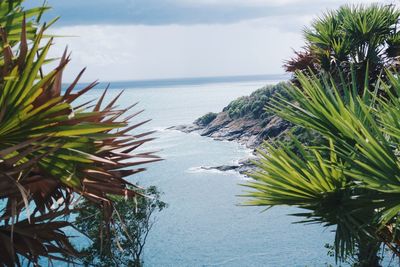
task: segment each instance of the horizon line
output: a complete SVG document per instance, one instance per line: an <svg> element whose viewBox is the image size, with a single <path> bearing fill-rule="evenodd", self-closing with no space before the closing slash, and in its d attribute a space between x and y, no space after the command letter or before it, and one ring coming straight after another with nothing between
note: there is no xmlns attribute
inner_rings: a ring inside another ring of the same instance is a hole
<svg viewBox="0 0 400 267"><path fill-rule="evenodd" d="M178 82L181 84L186 84L183 82L192 82L197 80L199 83L204 82L210 82L210 80L213 82L223 82L229 79L233 81L250 81L260 79L269 79L275 77L279 79L286 79L290 78L290 74L286 73L276 73L274 74L261 74L239 75L232 75L210 76L203 76L181 77L159 78L150 79L114 80L103 81L97 80L98 85L108 85L106 84L114 85L112 84L130 83L144 85L152 83L156 83L165 82L171 84L174 82ZM63 86L70 85L72 81L62 82ZM85 85L93 82L79 82L80 85Z"/></svg>

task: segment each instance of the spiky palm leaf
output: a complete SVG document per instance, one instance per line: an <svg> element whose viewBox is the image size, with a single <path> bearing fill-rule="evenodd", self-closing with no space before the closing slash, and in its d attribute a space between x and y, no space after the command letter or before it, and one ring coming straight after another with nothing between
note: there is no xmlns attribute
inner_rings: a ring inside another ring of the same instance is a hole
<svg viewBox="0 0 400 267"><path fill-rule="evenodd" d="M328 12L314 21L310 27L304 30L304 36L307 42L303 52L296 52L297 56L286 62L284 66L288 72L302 71L303 73L318 72L321 74L329 73L339 82L339 73L342 73L350 81L351 65L357 73L359 90L362 91L363 87L362 82L364 82L363 76L367 69L370 76L369 82L372 84L378 80L384 67L394 66L398 67L399 44L400 44L397 30L400 12L394 5L382 5L375 4L367 6L362 5L356 6L345 5L336 10ZM307 60L297 55L308 55L312 57Z"/></svg>
<svg viewBox="0 0 400 267"><path fill-rule="evenodd" d="M299 155L294 154L282 145L266 146L267 153L260 152L261 160L259 164L262 171L252 176L256 181L246 184L255 190L246 195L254 199L248 204L257 205L292 205L311 210L297 215L306 217L306 221L310 220L336 226L336 238L335 242L337 255L342 258L347 254L354 254L355 242L385 242L399 255L394 245L400 245L400 240L397 233L400 208L400 160L398 156L399 139L398 130L400 115L400 81L398 76L388 72L390 84L379 82L374 90L365 90L362 96L357 95L357 79L353 76L353 83L337 84L333 79L329 81L315 76L309 77L303 74L298 74L300 86L288 86L288 92L295 102L289 102L283 98L275 99L268 108L283 118L297 125L312 129L325 138L326 143L313 148L298 144ZM384 99L375 93L379 90L384 91L388 97ZM339 91L347 92L344 96Z"/></svg>
<svg viewBox="0 0 400 267"><path fill-rule="evenodd" d="M83 70L63 94L61 86L63 71L70 59L65 52L58 66L47 74L43 74L42 67L48 60L47 54L52 44L52 38L45 42L46 25L36 29L37 19L47 7L23 11L20 5L23 1L1 1L0 12L5 18L2 30L2 42L3 48L0 52L0 66L3 70L0 74L0 199L7 201L0 219L0 229L2 244L8 248L1 251L0 263L8 265L12 262L18 263L18 257L25 257L36 263L41 256L52 258L74 254L62 229L68 225L62 217L70 213L71 203L76 196L81 196L99 205L103 210L105 224L110 223L113 205L109 195L119 195L127 197L136 196L137 192L127 187L133 185L123 178L144 170L137 165L161 160L151 153L131 153L139 146L151 140L146 136L152 133L132 134L130 132L145 122L129 126L129 120L136 115L124 116L131 107L119 109L115 104L119 96L103 106L104 93L92 109L88 103L75 106L73 102L94 87L94 83L79 91L74 90ZM46 229L40 233L34 233L41 229ZM20 215L26 210L26 216Z"/></svg>

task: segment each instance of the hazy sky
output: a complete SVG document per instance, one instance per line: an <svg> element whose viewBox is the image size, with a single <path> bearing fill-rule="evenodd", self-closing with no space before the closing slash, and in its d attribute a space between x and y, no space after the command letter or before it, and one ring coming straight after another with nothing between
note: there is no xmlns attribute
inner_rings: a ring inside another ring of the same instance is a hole
<svg viewBox="0 0 400 267"><path fill-rule="evenodd" d="M97 79L105 81L210 76L265 74L283 74L282 61L291 57L293 49L299 49L303 44L301 33L302 29L323 12L346 3L370 3L374 2L389 3L395 2L383 0L379 1L303 0L129 0L49 0L49 5L54 7L49 16L61 15L61 19L52 31L57 34L74 37L57 38L51 55L59 55L67 44L72 52L72 61L66 74L66 80L71 80L82 67L88 67L84 80L89 81Z"/></svg>

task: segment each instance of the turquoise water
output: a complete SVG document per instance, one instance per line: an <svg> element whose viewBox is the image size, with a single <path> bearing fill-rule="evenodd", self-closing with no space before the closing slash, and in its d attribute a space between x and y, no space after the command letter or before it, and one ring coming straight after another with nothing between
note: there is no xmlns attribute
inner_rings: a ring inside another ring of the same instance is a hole
<svg viewBox="0 0 400 267"><path fill-rule="evenodd" d="M139 121L152 118L151 122L141 127L143 131L157 129L157 140L147 144L143 150L162 150L158 153L165 161L148 165L148 170L130 179L143 185L155 185L164 192L163 200L170 204L168 208L157 215L157 221L148 238L144 253L144 266L323 266L327 263L334 263L333 259L328 257L324 244L333 241L333 234L319 225L291 224L295 219L285 214L296 212L293 208L281 207L262 212L262 208L237 206L243 200L237 196L245 189L237 184L245 182L245 178L233 172L227 173L212 171L199 171L199 166L213 166L233 163L249 155L249 151L233 142L220 142L194 134L187 134L165 129L171 126L190 123L200 116L210 111L218 112L232 100L240 96L249 94L256 89L268 83L276 83L276 81L266 80L230 82L170 85L159 87L150 86L129 88L129 83L114 86L126 89L119 103L122 107L140 101L136 109L146 109L135 121ZM93 90L88 97L93 98L98 97L102 90ZM120 90L110 90L109 98L116 95Z"/></svg>

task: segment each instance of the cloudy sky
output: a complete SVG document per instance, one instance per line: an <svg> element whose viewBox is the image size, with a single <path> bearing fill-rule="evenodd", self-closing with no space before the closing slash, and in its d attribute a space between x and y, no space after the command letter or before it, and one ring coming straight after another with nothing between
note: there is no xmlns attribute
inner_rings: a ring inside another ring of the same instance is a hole
<svg viewBox="0 0 400 267"><path fill-rule="evenodd" d="M90 81L97 79L104 81L193 77L265 74L282 74L282 61L292 56L292 49L299 49L303 44L301 33L302 28L323 12L346 3L369 3L373 2L390 3L395 1L343 0L187 0L47 0L53 8L48 17L60 15L61 19L57 23L52 32L66 37L56 39L56 44L52 51L52 55L59 55L67 44L72 52L72 62L66 74L66 80L71 80L82 67L88 67L84 81Z"/></svg>

